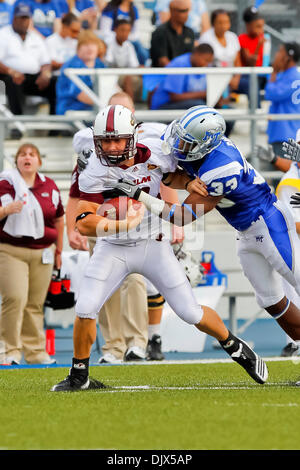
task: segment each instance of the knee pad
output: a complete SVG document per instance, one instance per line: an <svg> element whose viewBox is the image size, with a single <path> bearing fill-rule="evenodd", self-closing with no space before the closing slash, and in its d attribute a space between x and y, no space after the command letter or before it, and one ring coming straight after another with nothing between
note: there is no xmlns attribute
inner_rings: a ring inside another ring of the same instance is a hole
<svg viewBox="0 0 300 470"><path fill-rule="evenodd" d="M159 293L154 295L150 295L147 297L148 301L148 309L155 309L161 307L162 307L165 302L165 300L163 296Z"/></svg>

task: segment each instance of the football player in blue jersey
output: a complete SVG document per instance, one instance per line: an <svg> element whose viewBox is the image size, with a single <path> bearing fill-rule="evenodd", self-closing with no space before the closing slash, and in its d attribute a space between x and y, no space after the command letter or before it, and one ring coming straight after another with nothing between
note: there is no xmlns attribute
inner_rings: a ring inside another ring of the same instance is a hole
<svg viewBox="0 0 300 470"><path fill-rule="evenodd" d="M296 340L300 340L300 311L284 294L281 281L281 275L294 287L300 296L300 264L295 262L300 256L300 245L292 215L282 205L263 178L243 156L233 142L224 136L226 125L223 117L217 110L203 106L196 106L187 110L181 117L170 124L159 144L162 152L177 160L179 168L176 172L164 175L163 183L177 189L186 189L191 193L182 205L172 205L152 197L136 186L125 181L119 182L116 186L121 193L143 202L149 210L155 211L163 218L177 225L192 221L215 208L237 232L238 253L244 273L251 283L255 291L258 304L270 314L290 337ZM184 186L181 182L187 180L181 177L187 173L192 181Z"/></svg>

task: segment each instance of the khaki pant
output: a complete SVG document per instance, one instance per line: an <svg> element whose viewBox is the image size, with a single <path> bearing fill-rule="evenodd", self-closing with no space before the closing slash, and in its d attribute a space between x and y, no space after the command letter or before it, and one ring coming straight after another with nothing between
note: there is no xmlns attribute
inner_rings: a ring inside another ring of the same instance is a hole
<svg viewBox="0 0 300 470"><path fill-rule="evenodd" d="M148 316L147 293L146 287L143 276L136 274L130 274L125 280L122 285L106 302L99 313L99 324L105 343L102 349L103 354L107 353L111 353L118 359L123 359L124 354L127 349L133 346L138 346L145 350L148 340ZM93 239L89 238L90 255L92 253L95 243Z"/></svg>
<svg viewBox="0 0 300 470"><path fill-rule="evenodd" d="M13 246L9 244L0 243L0 292L2 299L0 321L0 336L6 357L10 357L19 362L23 352L26 363L41 363L50 359L45 350L44 316L43 307L51 278L53 268L53 264L42 264L42 249L33 249Z"/></svg>

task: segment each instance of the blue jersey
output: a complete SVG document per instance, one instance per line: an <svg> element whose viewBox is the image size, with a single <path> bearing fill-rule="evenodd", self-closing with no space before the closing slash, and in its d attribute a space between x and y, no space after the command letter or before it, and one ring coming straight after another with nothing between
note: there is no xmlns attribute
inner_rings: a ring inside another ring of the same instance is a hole
<svg viewBox="0 0 300 470"><path fill-rule="evenodd" d="M264 179L245 159L232 141L224 137L218 147L213 150L205 157L201 160L189 163L180 161L180 166L187 171L190 175L194 177L198 176L207 186L208 193L212 196L224 196L216 207L219 212L227 221L231 225L236 229L240 231L246 230L255 221L269 210L277 199Z"/></svg>

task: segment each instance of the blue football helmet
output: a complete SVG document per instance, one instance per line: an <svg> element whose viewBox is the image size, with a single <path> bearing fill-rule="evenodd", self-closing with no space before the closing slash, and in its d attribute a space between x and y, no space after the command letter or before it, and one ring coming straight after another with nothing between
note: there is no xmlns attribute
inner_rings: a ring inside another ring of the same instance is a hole
<svg viewBox="0 0 300 470"><path fill-rule="evenodd" d="M181 118L172 123L169 135L167 138L167 142L172 154L176 159L189 162L201 159L208 153L214 149L220 144L226 129L226 124L222 115L216 110L203 105L199 105L188 109Z"/></svg>

